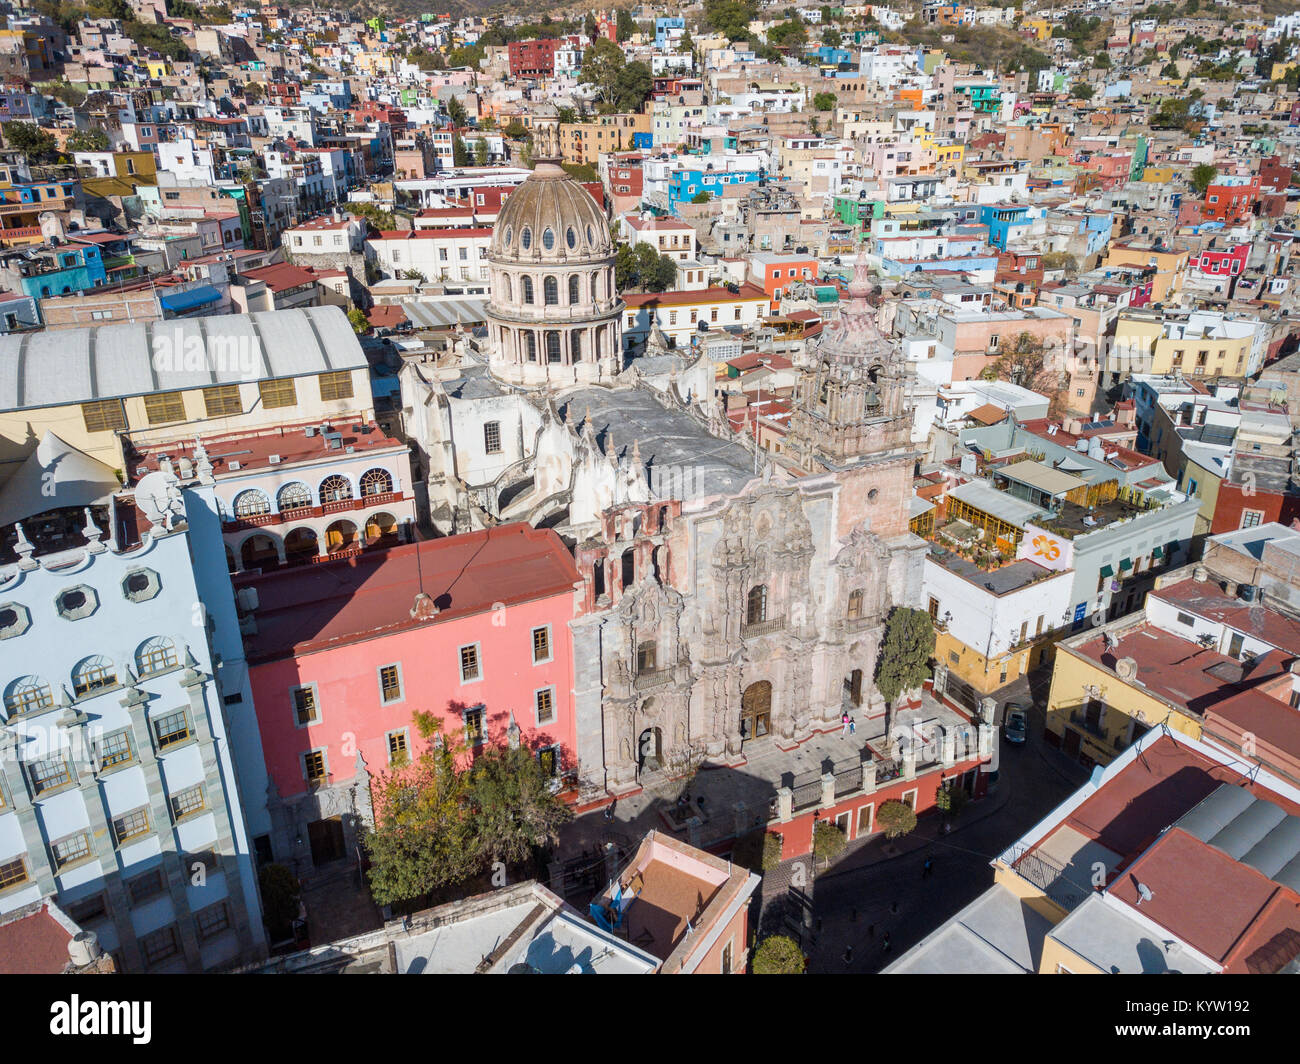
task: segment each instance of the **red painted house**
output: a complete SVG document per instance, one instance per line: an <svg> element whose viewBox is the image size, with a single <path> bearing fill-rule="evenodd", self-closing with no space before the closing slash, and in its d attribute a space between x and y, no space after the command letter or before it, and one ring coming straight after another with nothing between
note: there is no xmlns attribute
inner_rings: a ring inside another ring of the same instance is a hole
<svg viewBox="0 0 1300 1064"><path fill-rule="evenodd" d="M417 711L432 713L442 722L444 736L472 747L505 742L513 720L522 740L557 777L571 761L576 742L570 621L580 607L574 584L582 585L571 556L555 532L518 523L474 533L411 544L334 563L235 580L245 634L246 655L267 771L276 795L271 804L275 858L295 857L295 839L310 838L314 857L349 848L345 835L357 825L327 814L341 808L369 811L368 778L421 751L424 743L412 718Z"/></svg>
<svg viewBox="0 0 1300 1064"><path fill-rule="evenodd" d="M1199 256L1189 261L1189 268L1209 278L1223 278L1236 277L1245 269L1250 251L1250 244L1243 244L1227 249L1211 249L1202 251Z"/></svg>
<svg viewBox="0 0 1300 1064"><path fill-rule="evenodd" d="M1260 178L1256 176L1247 181L1243 178L1220 179L1207 187L1202 217L1208 221L1218 220L1229 226L1239 224L1251 218L1260 193Z"/></svg>
<svg viewBox="0 0 1300 1064"><path fill-rule="evenodd" d="M555 52L563 46L563 41L555 39L537 39L526 41L516 41L508 43L508 58L511 77L550 77L554 75L555 67Z"/></svg>

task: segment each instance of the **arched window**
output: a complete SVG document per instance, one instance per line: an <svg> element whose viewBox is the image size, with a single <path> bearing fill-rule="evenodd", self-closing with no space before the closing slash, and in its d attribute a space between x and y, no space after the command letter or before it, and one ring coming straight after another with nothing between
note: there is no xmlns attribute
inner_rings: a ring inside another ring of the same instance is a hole
<svg viewBox="0 0 1300 1064"><path fill-rule="evenodd" d="M526 275L521 279L522 291L522 300L524 304L530 305L534 303L534 295L532 278Z"/></svg>
<svg viewBox="0 0 1300 1064"><path fill-rule="evenodd" d="M308 486L300 482L294 482L281 488L277 495L277 504L279 512L284 513L298 510L311 508L313 504L312 494Z"/></svg>
<svg viewBox="0 0 1300 1064"><path fill-rule="evenodd" d="M535 333L530 331L525 333L527 356L528 361L533 362L537 362L537 346Z"/></svg>
<svg viewBox="0 0 1300 1064"><path fill-rule="evenodd" d="M174 667L179 663L174 642L166 637L156 637L144 643L137 652L137 665L141 675L146 675Z"/></svg>
<svg viewBox="0 0 1300 1064"><path fill-rule="evenodd" d="M864 596L864 591L861 589L855 589L849 594L848 601L847 618L851 620L860 619L862 615Z"/></svg>
<svg viewBox="0 0 1300 1064"><path fill-rule="evenodd" d="M5 695L4 702L7 713L13 715L52 708L53 702L52 691L49 684L37 676L29 675L15 680L10 686Z"/></svg>
<svg viewBox="0 0 1300 1064"><path fill-rule="evenodd" d="M571 275L568 282L569 302L571 305L580 303L580 283L577 275Z"/></svg>
<svg viewBox="0 0 1300 1064"><path fill-rule="evenodd" d="M74 695L79 698L103 689L115 686L117 682L115 667L110 659L100 655L96 655L85 659L74 668L72 675Z"/></svg>
<svg viewBox="0 0 1300 1064"><path fill-rule="evenodd" d="M322 503L349 500L353 498L351 485L345 477L336 474L325 478L321 483L319 492Z"/></svg>
<svg viewBox="0 0 1300 1064"><path fill-rule="evenodd" d="M391 493L393 489L393 481L391 475L384 469L376 468L364 472L360 479L361 497L365 497Z"/></svg>
<svg viewBox="0 0 1300 1064"><path fill-rule="evenodd" d="M747 602L746 623L751 625L764 622L767 618L767 587L763 585L757 585L748 592Z"/></svg>
<svg viewBox="0 0 1300 1064"><path fill-rule="evenodd" d="M558 305L558 283L556 277L547 275L544 279L543 283L544 291L544 304L549 306L552 305Z"/></svg>
<svg viewBox="0 0 1300 1064"><path fill-rule="evenodd" d="M549 331L545 334L546 350L546 356L547 362L553 364L561 362L561 345L559 332L555 331Z"/></svg>
<svg viewBox="0 0 1300 1064"><path fill-rule="evenodd" d="M571 349L572 361L576 363L582 360L582 333L578 331L571 332Z"/></svg>
<svg viewBox="0 0 1300 1064"><path fill-rule="evenodd" d="M248 489L238 494L234 500L234 510L236 517L245 518L265 515L271 513L271 503L269 497L263 492L257 489Z"/></svg>
<svg viewBox="0 0 1300 1064"><path fill-rule="evenodd" d="M525 227L521 232L521 245L524 250L528 250L531 246L532 235L530 227Z"/></svg>

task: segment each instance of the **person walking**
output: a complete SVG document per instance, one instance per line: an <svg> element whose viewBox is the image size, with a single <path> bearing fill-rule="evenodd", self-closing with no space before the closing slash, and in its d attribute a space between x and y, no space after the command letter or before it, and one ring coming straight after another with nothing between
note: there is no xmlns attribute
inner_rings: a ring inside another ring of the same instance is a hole
<svg viewBox="0 0 1300 1064"><path fill-rule="evenodd" d="M851 966L853 947L849 944L845 949L843 957L843 961L846 967Z"/></svg>
<svg viewBox="0 0 1300 1064"><path fill-rule="evenodd" d="M887 954L891 951L891 943L889 931L883 933L883 952Z"/></svg>
<svg viewBox="0 0 1300 1064"><path fill-rule="evenodd" d="M849 719L849 734L851 735L855 734L856 726L855 721L851 716Z"/></svg>
<svg viewBox="0 0 1300 1064"><path fill-rule="evenodd" d="M927 857L923 865L922 877L926 878L930 876L932 872L932 858L928 856Z"/></svg>
<svg viewBox="0 0 1300 1064"><path fill-rule="evenodd" d="M851 719L846 710L842 715L842 730L841 737L843 737L849 733L851 723Z"/></svg>

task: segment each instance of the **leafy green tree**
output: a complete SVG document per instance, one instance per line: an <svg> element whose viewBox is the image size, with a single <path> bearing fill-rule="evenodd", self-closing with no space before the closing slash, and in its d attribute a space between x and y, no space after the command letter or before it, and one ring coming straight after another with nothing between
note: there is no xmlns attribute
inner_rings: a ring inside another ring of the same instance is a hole
<svg viewBox="0 0 1300 1064"><path fill-rule="evenodd" d="M263 909L263 920L272 942L279 942L291 938L293 921L297 919L300 908L301 885L290 869L281 864L266 864L259 870L259 885Z"/></svg>
<svg viewBox="0 0 1300 1064"><path fill-rule="evenodd" d="M694 195L690 201L693 204L706 204L710 202L712 198L711 193L706 190L702 190Z"/></svg>
<svg viewBox="0 0 1300 1064"><path fill-rule="evenodd" d="M21 153L29 162L37 161L54 154L57 144L55 138L48 132L36 124L20 121L10 121L2 125L4 139L6 146Z"/></svg>
<svg viewBox="0 0 1300 1064"><path fill-rule="evenodd" d="M463 138L457 133L453 138L453 165L456 167L465 167L471 165L472 155Z"/></svg>
<svg viewBox="0 0 1300 1064"><path fill-rule="evenodd" d="M758 0L704 0L703 11L704 22L711 29L733 41L744 40L749 33L748 24L757 17L759 6Z"/></svg>
<svg viewBox="0 0 1300 1064"><path fill-rule="evenodd" d="M1150 123L1153 129L1175 129L1184 130L1191 124L1190 107L1191 101L1186 98L1172 97L1164 99Z"/></svg>
<svg viewBox="0 0 1300 1064"><path fill-rule="evenodd" d="M677 52L683 54L691 55L694 51L694 43L690 33L689 29L685 29L679 41Z"/></svg>
<svg viewBox="0 0 1300 1064"><path fill-rule="evenodd" d="M584 182L594 182L600 180L599 174L595 167L588 163L561 163L562 168L577 181Z"/></svg>
<svg viewBox="0 0 1300 1064"><path fill-rule="evenodd" d="M1200 195L1204 195L1210 185L1217 175L1217 169L1212 165L1203 163L1196 166L1192 171L1189 179L1191 187Z"/></svg>
<svg viewBox="0 0 1300 1064"><path fill-rule="evenodd" d="M813 105L816 110L824 112L828 112L833 110L837 104L838 98L836 93L828 91L823 91L815 94L813 98Z"/></svg>
<svg viewBox="0 0 1300 1064"><path fill-rule="evenodd" d="M904 692L917 688L931 676L929 662L934 650L936 638L932 621L927 611L906 607L897 607L890 613L878 658L876 685L887 702L892 703Z"/></svg>
<svg viewBox="0 0 1300 1064"><path fill-rule="evenodd" d="M489 152L487 140L483 137L479 137L474 144L474 162L476 166L483 167L489 165Z"/></svg>
<svg viewBox="0 0 1300 1064"><path fill-rule="evenodd" d="M467 122L467 112L464 105L457 96L452 96L447 99L445 106L450 123L454 128L464 128Z"/></svg>
<svg viewBox="0 0 1300 1064"><path fill-rule="evenodd" d="M70 135L65 142L65 149L70 152L100 152L108 150L110 143L108 135L102 129L88 129L86 130L78 130Z"/></svg>
<svg viewBox="0 0 1300 1064"><path fill-rule="evenodd" d="M839 47L843 40L842 35L839 30L832 27L823 31L821 39L823 44L832 47Z"/></svg>
<svg viewBox="0 0 1300 1064"><path fill-rule="evenodd" d="M584 21L584 34L587 40L594 41L599 33L599 24L593 12L588 12Z"/></svg>
<svg viewBox="0 0 1300 1064"><path fill-rule="evenodd" d="M616 15L616 35L620 41L628 41L637 31L637 25L630 12L625 8L620 8Z"/></svg>
<svg viewBox="0 0 1300 1064"><path fill-rule="evenodd" d="M650 67L643 62L635 61L625 65L616 77L616 95L612 105L621 113L640 112L653 86L653 79Z"/></svg>
<svg viewBox="0 0 1300 1064"><path fill-rule="evenodd" d="M882 804L877 814L877 824L883 831L887 839L895 839L905 836L915 829L917 822L916 812L908 805L894 798Z"/></svg>
<svg viewBox="0 0 1300 1064"><path fill-rule="evenodd" d="M571 124L577 121L577 113L576 109L572 107L563 106L557 108L558 118L561 124Z"/></svg>
<svg viewBox="0 0 1300 1064"><path fill-rule="evenodd" d="M619 75L626 65L626 58L622 49L616 44L602 37L583 53L582 68L579 78L579 83L596 85L603 101L613 104L617 96Z"/></svg>
<svg viewBox="0 0 1300 1064"><path fill-rule="evenodd" d="M1109 56L1106 52L1101 52L1093 57L1093 69L1108 70L1112 69L1112 62Z"/></svg>
<svg viewBox="0 0 1300 1064"><path fill-rule="evenodd" d="M531 139L531 132L518 118L514 118L502 131L506 137L515 140Z"/></svg>
<svg viewBox="0 0 1300 1064"><path fill-rule="evenodd" d="M246 101L254 103L264 98L265 92L262 85L255 81L248 81L243 87L243 94Z"/></svg>
<svg viewBox="0 0 1300 1064"><path fill-rule="evenodd" d="M365 202L356 202L347 204L348 211L355 216L365 219L373 228L382 231L390 231L396 229L396 222L392 213L373 203Z"/></svg>
<svg viewBox="0 0 1300 1064"><path fill-rule="evenodd" d="M782 840L780 835L759 829L738 839L733 847L732 858L735 863L754 872L763 872L775 870L781 862Z"/></svg>
<svg viewBox="0 0 1300 1064"><path fill-rule="evenodd" d="M804 974L805 962L801 949L793 939L783 935L772 935L759 942L754 951L751 964L753 974L772 974L783 975Z"/></svg>
<svg viewBox="0 0 1300 1064"><path fill-rule="evenodd" d="M1084 101L1091 100L1095 94L1095 89L1089 84L1082 82L1077 82L1071 87L1070 94L1072 98Z"/></svg>
<svg viewBox="0 0 1300 1064"><path fill-rule="evenodd" d="M847 846L847 840L843 831L834 823L827 821L818 821L814 828L813 851L816 858L829 863L841 855Z"/></svg>
<svg viewBox="0 0 1300 1064"><path fill-rule="evenodd" d="M558 829L572 817L568 809L550 790L551 778L531 751L522 745L516 748L491 747L476 757L469 771L469 802L478 853L482 862L521 863L537 850L553 844L558 840Z"/></svg>
<svg viewBox="0 0 1300 1064"><path fill-rule="evenodd" d="M355 333L359 335L369 331L370 325L363 311L357 308L352 308L347 313L347 318Z"/></svg>
<svg viewBox="0 0 1300 1064"><path fill-rule="evenodd" d="M792 20L774 26L767 31L768 44L778 48L799 46L807 41L807 30L801 19L796 15Z"/></svg>
<svg viewBox="0 0 1300 1064"><path fill-rule="evenodd" d="M1171 59L1160 71L1161 78L1170 78L1177 79L1181 77L1177 64Z"/></svg>

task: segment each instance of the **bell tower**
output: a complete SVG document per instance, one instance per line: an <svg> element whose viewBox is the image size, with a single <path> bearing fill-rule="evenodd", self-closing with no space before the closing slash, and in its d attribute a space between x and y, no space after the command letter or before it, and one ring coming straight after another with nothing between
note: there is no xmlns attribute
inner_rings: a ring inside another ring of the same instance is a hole
<svg viewBox="0 0 1300 1064"><path fill-rule="evenodd" d="M804 359L796 385L793 410L785 454L805 472L847 468L862 459L907 451L910 445L911 418L907 403L908 373L899 345L881 334L874 323L874 312L866 300L872 284L865 263L859 263L849 290L850 298L841 310L838 324Z"/></svg>

